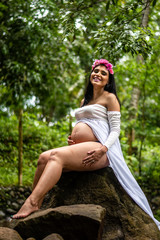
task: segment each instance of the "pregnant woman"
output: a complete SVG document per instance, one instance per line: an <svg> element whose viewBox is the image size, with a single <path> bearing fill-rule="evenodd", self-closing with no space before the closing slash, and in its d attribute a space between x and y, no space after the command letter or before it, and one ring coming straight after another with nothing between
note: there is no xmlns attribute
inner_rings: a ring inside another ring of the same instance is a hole
<svg viewBox="0 0 160 240"><path fill-rule="evenodd" d="M69 146L53 149L45 152L40 155L36 172L33 184L33 190L31 194L27 199L19 211L13 217L14 219L26 217L39 209L46 193L57 183L61 176L63 171L94 171L108 166L112 168L120 183L125 190L133 199L146 213L150 215L160 229L160 224L154 217L147 200L144 194L128 168L124 160L119 141L120 127L120 104L117 96L112 66L113 65L103 58L95 61L93 65L85 95L81 103L81 107L76 110L75 115L77 122L68 140Z"/></svg>

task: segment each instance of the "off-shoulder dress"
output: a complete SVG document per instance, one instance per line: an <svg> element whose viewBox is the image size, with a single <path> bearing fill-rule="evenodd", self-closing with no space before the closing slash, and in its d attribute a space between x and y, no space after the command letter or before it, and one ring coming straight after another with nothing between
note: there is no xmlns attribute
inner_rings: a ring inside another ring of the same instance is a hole
<svg viewBox="0 0 160 240"><path fill-rule="evenodd" d="M118 136L110 147L106 153L109 161L109 165L113 170L118 180L124 189L135 202L152 218L160 230L160 222L154 218L153 214L146 197L135 179L131 173L124 159L119 140ZM82 122L88 125L92 130L98 141L104 145L111 132L110 128L109 119L112 115L119 114L121 113L114 111L107 111L106 107L103 106L99 104L94 104L92 105L87 105L83 107L79 108L75 111L75 116L77 120L76 124L80 122Z"/></svg>

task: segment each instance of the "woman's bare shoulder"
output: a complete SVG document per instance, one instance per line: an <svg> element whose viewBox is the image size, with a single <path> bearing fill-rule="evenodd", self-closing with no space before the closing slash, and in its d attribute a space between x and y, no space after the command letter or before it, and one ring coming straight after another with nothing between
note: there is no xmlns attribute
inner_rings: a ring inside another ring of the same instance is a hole
<svg viewBox="0 0 160 240"><path fill-rule="evenodd" d="M115 94L108 92L106 92L105 95L106 104L108 111L120 111L120 105L117 98Z"/></svg>
<svg viewBox="0 0 160 240"><path fill-rule="evenodd" d="M111 99L116 98L115 94L111 93L107 91L104 91L104 95L107 99Z"/></svg>

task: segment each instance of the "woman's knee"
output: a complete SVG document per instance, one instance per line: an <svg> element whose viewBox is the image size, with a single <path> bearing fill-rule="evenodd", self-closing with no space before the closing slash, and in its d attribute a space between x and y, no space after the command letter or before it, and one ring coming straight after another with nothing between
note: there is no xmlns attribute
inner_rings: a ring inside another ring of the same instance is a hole
<svg viewBox="0 0 160 240"><path fill-rule="evenodd" d="M56 150L51 151L50 156L48 161L55 161L61 164L63 163L63 155L64 155L62 150L58 149L54 149Z"/></svg>
<svg viewBox="0 0 160 240"><path fill-rule="evenodd" d="M56 160L59 155L59 151L55 149L51 151L49 158L49 160L54 160L52 161Z"/></svg>
<svg viewBox="0 0 160 240"><path fill-rule="evenodd" d="M38 165L46 165L49 159L49 155L45 152L44 152L40 154L38 161Z"/></svg>

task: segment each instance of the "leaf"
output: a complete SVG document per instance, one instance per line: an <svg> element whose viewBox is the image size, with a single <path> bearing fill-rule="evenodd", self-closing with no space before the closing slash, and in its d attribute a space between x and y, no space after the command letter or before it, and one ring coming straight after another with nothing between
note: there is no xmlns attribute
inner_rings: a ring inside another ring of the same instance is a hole
<svg viewBox="0 0 160 240"><path fill-rule="evenodd" d="M113 5L117 5L118 1L119 0L112 0Z"/></svg>
<svg viewBox="0 0 160 240"><path fill-rule="evenodd" d="M109 0L106 5L106 12L109 10L110 2Z"/></svg>
<svg viewBox="0 0 160 240"><path fill-rule="evenodd" d="M152 6L154 7L156 5L157 1L158 0L153 0Z"/></svg>

